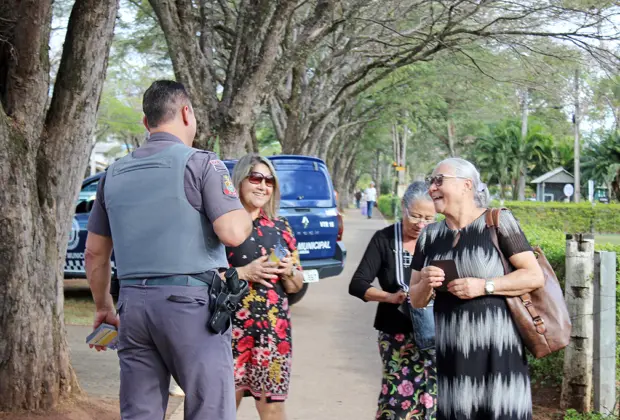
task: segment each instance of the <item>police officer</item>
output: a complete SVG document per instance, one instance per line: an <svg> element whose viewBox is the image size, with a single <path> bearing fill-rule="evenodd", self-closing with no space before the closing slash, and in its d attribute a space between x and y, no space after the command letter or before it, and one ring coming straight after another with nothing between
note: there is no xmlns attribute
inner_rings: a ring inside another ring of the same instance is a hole
<svg viewBox="0 0 620 420"><path fill-rule="evenodd" d="M217 279L218 271L228 266L224 246L239 246L250 235L252 224L250 217L241 204L226 167L213 153L191 148L196 132L196 121L189 96L182 84L165 80L154 82L145 93L143 99L144 123L150 134L147 144L112 164L99 182L95 204L89 219L85 258L87 274L96 306L94 328L105 322L119 327L118 354L121 368L120 403L122 420L143 420L164 419L171 374L186 393L185 419L206 419L231 420L235 418L235 393L230 328L222 334L212 333L206 326L211 315L209 287ZM116 311L109 291L111 267L110 259L113 248L120 287Z"/></svg>

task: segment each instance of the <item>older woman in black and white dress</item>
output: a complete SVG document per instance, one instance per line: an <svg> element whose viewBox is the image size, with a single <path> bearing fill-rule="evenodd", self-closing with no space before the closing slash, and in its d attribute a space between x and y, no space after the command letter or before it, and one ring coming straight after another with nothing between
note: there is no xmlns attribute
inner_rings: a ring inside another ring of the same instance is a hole
<svg viewBox="0 0 620 420"><path fill-rule="evenodd" d="M531 389L524 347L506 302L505 296L518 296L543 286L544 278L535 256L517 221L509 211L501 211L498 233L500 249L516 270L505 276L500 255L493 244L485 218L489 196L476 168L469 162L459 158L450 158L439 163L428 180L429 190L437 212L445 215L445 220L428 226L420 235L413 258L410 294L413 305L419 308L424 307L436 292L434 307L435 314L438 387L438 405L437 418L443 420L527 420L532 418ZM447 284L447 288L435 289L445 284L445 272L441 269L428 264L434 260L454 260L459 275Z"/></svg>

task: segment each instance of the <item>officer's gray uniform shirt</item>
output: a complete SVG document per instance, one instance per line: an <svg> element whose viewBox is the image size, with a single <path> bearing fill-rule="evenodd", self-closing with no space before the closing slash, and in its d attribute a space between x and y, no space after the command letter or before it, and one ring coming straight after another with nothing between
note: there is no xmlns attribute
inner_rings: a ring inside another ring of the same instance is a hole
<svg viewBox="0 0 620 420"><path fill-rule="evenodd" d="M207 323L211 315L209 287L205 286L148 285L144 279L142 284L121 284L117 307L120 322L118 352L120 368L120 407L123 420L151 420L164 418L168 399L168 386L171 373L187 395L185 403L185 420L215 419L234 420L236 416L234 377L230 329L222 334L214 334L207 329ZM195 262L182 259L188 255L207 254L207 258L194 258L202 267L227 256L215 246L209 247L216 258L211 259L211 251L206 251L188 228L187 218L196 223L196 232L206 232L219 245L212 228L212 222L227 212L243 208L231 183L228 171L214 153L194 150L185 146L178 138L166 133L156 133L151 136L147 144L133 152L133 159L126 158L112 165L107 176L100 179L96 199L88 222L88 231L115 239L111 233L110 219L116 228L132 229L131 223L139 224L140 210L151 197L163 206L159 211L144 211L150 219L139 226L139 237L150 239L148 232L153 229L153 243L146 246L150 251L136 257L140 253L126 248L136 248L129 231L116 236L125 240L126 245L114 244L121 247L115 255L118 269L120 251L129 256L131 262L124 265L132 271L132 260L155 273L174 267L183 273L183 268L173 263L178 259L190 265ZM172 250L169 245L155 240L163 232L170 233L170 229L158 229L151 227L165 219L169 211L172 227L178 219L184 218L183 232L171 242L179 244L183 237L200 245L195 247L184 245L185 250ZM153 178L146 178L152 169L134 171L140 176L129 176L130 171L114 177L114 171L126 171L143 158L142 165L168 158L177 173L170 172L175 181L171 182L153 170ZM129 190L137 196L143 193L136 185L141 179L149 186L143 191L146 196L134 200L130 197L118 205ZM123 205L135 203L137 207L127 211L128 219L123 221ZM171 190L162 195L156 189L160 181ZM133 182L130 188L123 189L125 179ZM105 190L109 193L107 206L111 213L106 212ZM156 253L170 257L158 260ZM191 152L182 175L183 163ZM165 202L173 196L177 203Z"/></svg>
<svg viewBox="0 0 620 420"><path fill-rule="evenodd" d="M200 151L190 157L186 167L184 179L184 188L189 203L197 210L205 215L212 222L221 216L231 211L243 208L238 197L228 194L224 184L224 176L229 175L227 169L224 173L220 168L223 163L219 162L214 152ZM105 196L104 192L105 174L99 181L95 202L88 220L88 231L104 236L111 237L109 221L105 206ZM147 157L159 152L175 144L183 143L177 137L167 133L153 133L146 144L133 152L133 156L137 158Z"/></svg>

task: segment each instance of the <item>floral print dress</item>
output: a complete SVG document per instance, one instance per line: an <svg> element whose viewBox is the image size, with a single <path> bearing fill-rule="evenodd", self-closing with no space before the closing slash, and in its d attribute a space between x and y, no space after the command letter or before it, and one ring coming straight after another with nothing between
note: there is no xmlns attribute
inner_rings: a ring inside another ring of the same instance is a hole
<svg viewBox="0 0 620 420"><path fill-rule="evenodd" d="M383 332L379 332L379 349L383 365L383 376L382 387L379 397L376 419L385 420L406 420L417 419L434 420L436 416L437 390L435 361L435 349L419 350L414 343L413 333L390 334Z"/></svg>
<svg viewBox="0 0 620 420"><path fill-rule="evenodd" d="M280 278L272 280L274 287L270 289L258 283L250 283L250 290L233 318L232 333L232 347L235 363L234 370L236 391L244 391L244 396L253 396L258 401L264 393L267 402L283 402L287 398L291 373L292 349L290 316L287 296ZM291 228L287 220L283 218L270 219L263 211L254 222L252 234L244 243L237 247L227 249L228 262L231 267L242 267L269 253L279 243L290 252L297 270L301 270L295 239Z"/></svg>
<svg viewBox="0 0 620 420"><path fill-rule="evenodd" d="M437 392L437 378L435 362L436 357L434 349L421 350L416 346L412 332L394 334L380 331L378 339L380 356L383 362L383 379L381 392L379 398L376 419L381 420L410 420L414 419L435 420L436 416ZM403 266L405 270L409 270L413 256L407 251L403 250Z"/></svg>

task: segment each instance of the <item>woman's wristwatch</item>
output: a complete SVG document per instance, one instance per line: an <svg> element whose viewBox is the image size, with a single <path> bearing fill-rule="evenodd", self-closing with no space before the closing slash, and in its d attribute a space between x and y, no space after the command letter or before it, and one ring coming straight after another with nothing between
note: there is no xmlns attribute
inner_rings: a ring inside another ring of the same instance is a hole
<svg viewBox="0 0 620 420"><path fill-rule="evenodd" d="M495 284L493 279L486 279L485 282L485 293L486 295L490 295L494 294L495 290Z"/></svg>

